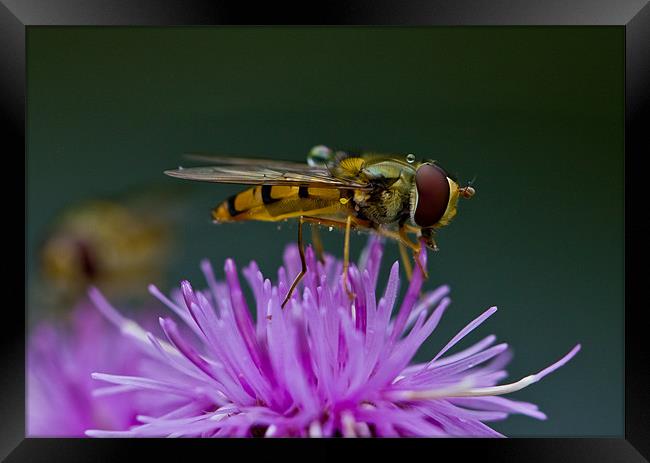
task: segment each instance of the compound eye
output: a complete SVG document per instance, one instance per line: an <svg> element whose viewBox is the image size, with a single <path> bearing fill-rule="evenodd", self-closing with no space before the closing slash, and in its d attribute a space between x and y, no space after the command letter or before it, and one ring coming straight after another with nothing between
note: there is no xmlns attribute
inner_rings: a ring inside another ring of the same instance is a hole
<svg viewBox="0 0 650 463"><path fill-rule="evenodd" d="M417 225L421 227L429 227L437 223L442 217L447 207L450 195L450 189L446 174L442 169L433 164L422 164L417 171L415 177L417 192L417 202L415 208L414 220Z"/></svg>

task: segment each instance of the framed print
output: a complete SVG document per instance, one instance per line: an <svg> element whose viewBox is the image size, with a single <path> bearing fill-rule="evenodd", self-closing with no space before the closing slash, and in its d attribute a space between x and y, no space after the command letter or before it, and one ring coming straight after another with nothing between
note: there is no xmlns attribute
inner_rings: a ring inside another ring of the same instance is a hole
<svg viewBox="0 0 650 463"><path fill-rule="evenodd" d="M8 461L38 461L67 456L79 459L205 444L236 453L259 447L336 455L353 447L384 452L451 450L514 460L641 461L648 456L647 347L643 337L641 293L646 252L642 160L647 149L647 67L650 8L641 0L612 5L461 2L349 2L307 11L229 2L142 2L136 7L118 2L5 2L2 7L3 111L7 133L6 163L24 157L24 189L8 163L5 185L6 205L25 194L25 310L7 309L2 354L4 378L2 450ZM6 231L18 233L9 211Z"/></svg>

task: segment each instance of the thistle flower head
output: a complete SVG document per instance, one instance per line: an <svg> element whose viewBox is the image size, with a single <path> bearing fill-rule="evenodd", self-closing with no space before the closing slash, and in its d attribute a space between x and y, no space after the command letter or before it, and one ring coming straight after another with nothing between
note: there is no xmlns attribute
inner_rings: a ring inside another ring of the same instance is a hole
<svg viewBox="0 0 650 463"><path fill-rule="evenodd" d="M158 413L137 415L138 423L122 431L91 429L85 433L90 436L282 437L359 436L501 436L484 423L505 418L513 412L544 420L545 416L535 405L501 397L531 384L563 365L577 353L579 345L549 367L513 383L499 385L511 356L506 343L496 344L494 335L451 355L446 353L497 310L493 307L480 314L447 343L428 363L411 364L414 355L435 329L450 302L446 285L422 294L423 274L417 266L402 302L398 304L399 266L394 264L383 293L376 293L383 243L372 238L357 265L350 265L348 281L355 298L351 301L342 276L342 263L329 255L320 263L309 248L307 252L307 275L284 309L280 306L291 279L300 269L297 246L288 246L275 284L265 279L254 261L242 272L253 295L253 308L248 306L233 260L225 262L225 282L218 281L209 262L201 263L208 289L196 290L185 280L169 299L153 286L149 290L176 315L159 319L163 335L157 336L121 315L95 288L88 293L98 308L150 361L147 368L132 376L100 370L92 378L114 384L106 392L140 391L148 396L149 409ZM426 266L425 246L418 259Z"/></svg>
<svg viewBox="0 0 650 463"><path fill-rule="evenodd" d="M27 435L42 437L49 436L83 437L86 430L91 427L101 427L114 430L125 429L137 423L135 419L137 411L134 393L114 394L93 396L93 392L97 387L97 382L91 378L91 373L101 368L122 374L137 374L142 356L132 340L126 339L106 321L89 301L83 300L78 303L68 320L61 319L41 321L30 333L27 352Z"/></svg>

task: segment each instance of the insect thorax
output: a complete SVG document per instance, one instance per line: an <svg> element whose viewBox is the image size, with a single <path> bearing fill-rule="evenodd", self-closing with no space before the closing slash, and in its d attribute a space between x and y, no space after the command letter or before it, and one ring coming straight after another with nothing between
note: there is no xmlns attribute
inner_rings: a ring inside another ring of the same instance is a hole
<svg viewBox="0 0 650 463"><path fill-rule="evenodd" d="M388 224L397 222L409 215L409 204L410 192L395 184L389 187L378 187L370 191L355 191L354 197L355 209L360 217L379 224Z"/></svg>

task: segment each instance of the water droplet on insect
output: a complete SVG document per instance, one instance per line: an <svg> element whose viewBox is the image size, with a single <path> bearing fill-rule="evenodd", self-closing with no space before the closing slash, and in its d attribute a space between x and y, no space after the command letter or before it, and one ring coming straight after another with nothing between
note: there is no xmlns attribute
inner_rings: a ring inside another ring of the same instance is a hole
<svg viewBox="0 0 650 463"><path fill-rule="evenodd" d="M333 231L333 227L331 225L328 229L330 232Z"/></svg>
<svg viewBox="0 0 650 463"><path fill-rule="evenodd" d="M412 163L414 162L416 158L414 154L408 154L406 157L406 159L408 163Z"/></svg>

